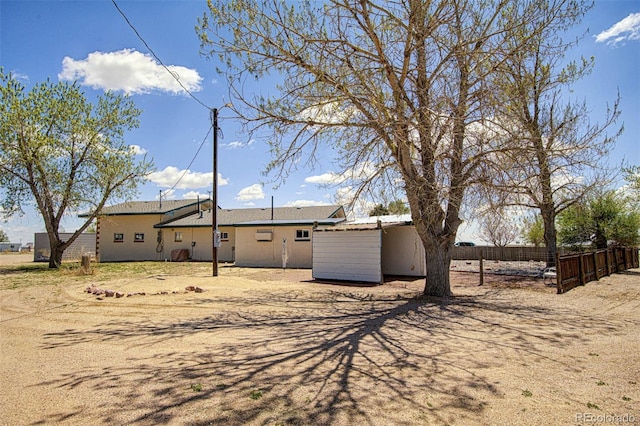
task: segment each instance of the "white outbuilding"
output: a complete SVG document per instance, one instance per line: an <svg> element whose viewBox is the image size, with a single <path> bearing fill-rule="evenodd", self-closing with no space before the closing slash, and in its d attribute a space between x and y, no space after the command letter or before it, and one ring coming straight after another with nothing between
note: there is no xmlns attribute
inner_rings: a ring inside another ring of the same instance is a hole
<svg viewBox="0 0 640 426"><path fill-rule="evenodd" d="M426 271L425 252L421 241L411 221L410 215L392 215L366 218L338 225L316 228L313 233L313 278L319 280L333 280L382 283L385 276L425 276Z"/></svg>

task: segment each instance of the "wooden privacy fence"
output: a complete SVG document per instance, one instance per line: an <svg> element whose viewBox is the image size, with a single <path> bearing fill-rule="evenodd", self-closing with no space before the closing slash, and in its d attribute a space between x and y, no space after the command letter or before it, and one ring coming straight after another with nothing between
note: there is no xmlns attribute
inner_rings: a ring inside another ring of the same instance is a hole
<svg viewBox="0 0 640 426"><path fill-rule="evenodd" d="M495 247L497 246L457 246L453 248L452 259L457 260L475 260L479 259L481 251L484 260L513 261L547 261L547 251L545 247L519 246Z"/></svg>
<svg viewBox="0 0 640 426"><path fill-rule="evenodd" d="M639 259L638 248L618 247L609 249L577 254L558 256L556 267L557 290L558 294L564 293L579 285L583 285L591 281L598 280L604 276L630 269L639 267Z"/></svg>

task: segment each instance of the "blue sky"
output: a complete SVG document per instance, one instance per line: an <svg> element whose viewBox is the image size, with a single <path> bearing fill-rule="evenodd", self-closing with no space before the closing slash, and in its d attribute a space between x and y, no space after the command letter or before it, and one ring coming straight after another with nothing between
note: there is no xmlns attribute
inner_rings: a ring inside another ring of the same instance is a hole
<svg viewBox="0 0 640 426"><path fill-rule="evenodd" d="M172 77L161 67L115 7L111 1L21 1L0 0L0 65L20 78L28 85L50 79L78 80L89 98L108 89L129 91L142 111L140 127L127 135L127 142L153 158L157 171L141 190L139 200L157 199L160 190L166 191L184 174L180 184L165 196L176 199L208 196L212 186L212 136L208 137L199 154L195 156L210 127L210 113L204 106L185 94ZM596 56L596 65L593 73L575 87L575 95L585 97L596 122L603 116L607 102L613 102L618 89L622 97L621 109L625 130L610 161L617 164L624 159L640 165L640 1L597 1L577 32L589 31L575 51L575 55ZM336 190L319 186L332 173L330 157L313 170L302 170L289 177L285 184L275 189L261 173L269 159L266 141L248 139L237 122L223 107L219 114L219 123L224 135L219 140L219 205L224 208L269 207L273 195L275 206L316 205L336 202ZM229 101L223 79L216 71L217 62L199 55L199 42L194 29L197 19L206 9L206 1L118 1L118 5L151 49L194 95L209 107L221 107ZM34 233L44 231L42 221L34 211L28 211L26 215L0 223L12 242L32 242ZM72 214L62 225L68 231L73 231L79 222ZM476 239L472 228L462 226L460 239Z"/></svg>

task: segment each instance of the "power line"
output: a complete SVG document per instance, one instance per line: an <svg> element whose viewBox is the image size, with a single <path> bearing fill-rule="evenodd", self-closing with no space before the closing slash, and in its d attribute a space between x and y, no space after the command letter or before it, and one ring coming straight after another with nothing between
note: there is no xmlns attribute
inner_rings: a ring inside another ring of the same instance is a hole
<svg viewBox="0 0 640 426"><path fill-rule="evenodd" d="M180 182L184 177L189 170L193 163L197 157L204 144L207 140L210 134L213 127L213 126L214 125L210 126L206 135L202 141L191 161L182 174L178 180L167 192L172 191Z"/></svg>
<svg viewBox="0 0 640 426"><path fill-rule="evenodd" d="M198 98L189 90L184 86L178 77L176 77L175 73L170 70L156 54L140 34L130 21L125 14L119 7L115 0L111 0L117 10L139 39L158 62L176 81L185 92L193 99L208 110L211 111L212 109ZM189 164L176 182L167 192L174 190L175 188L181 181L189 170L209 136L213 125L209 127L209 128L207 133Z"/></svg>
<svg viewBox="0 0 640 426"><path fill-rule="evenodd" d="M127 17L124 12L120 9L115 0L111 0L115 7L136 35L152 55L160 64L177 82L186 93L197 102L209 110L212 109L208 106L198 98L189 90L184 86L178 77L176 77L175 73L170 70L155 53L140 34Z"/></svg>

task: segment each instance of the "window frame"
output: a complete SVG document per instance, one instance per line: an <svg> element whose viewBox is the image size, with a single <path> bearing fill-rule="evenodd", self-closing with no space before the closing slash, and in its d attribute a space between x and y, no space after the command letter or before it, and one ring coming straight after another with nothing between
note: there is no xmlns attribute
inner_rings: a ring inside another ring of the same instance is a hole
<svg viewBox="0 0 640 426"><path fill-rule="evenodd" d="M145 240L145 235L144 233L140 233L136 232L135 234L134 232L134 242L144 242Z"/></svg>
<svg viewBox="0 0 640 426"><path fill-rule="evenodd" d="M309 229L296 229L295 240L296 241L310 241L311 239L311 233Z"/></svg>
<svg viewBox="0 0 640 426"><path fill-rule="evenodd" d="M113 236L113 241L116 243L123 243L124 241L124 233L114 233Z"/></svg>

